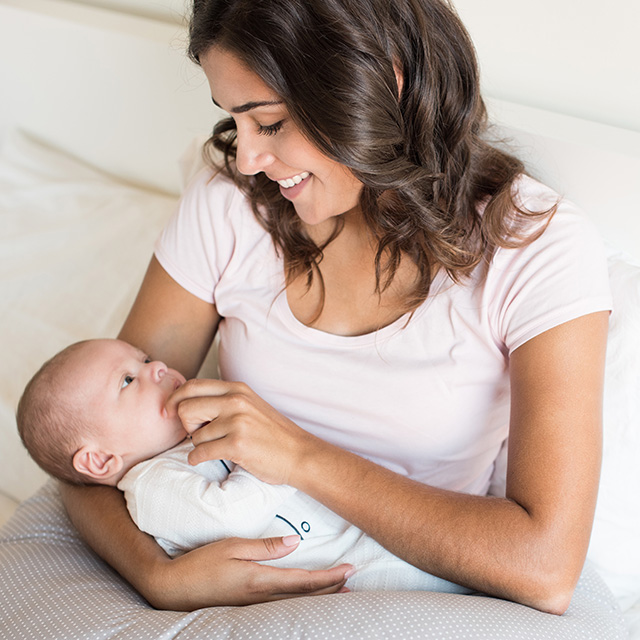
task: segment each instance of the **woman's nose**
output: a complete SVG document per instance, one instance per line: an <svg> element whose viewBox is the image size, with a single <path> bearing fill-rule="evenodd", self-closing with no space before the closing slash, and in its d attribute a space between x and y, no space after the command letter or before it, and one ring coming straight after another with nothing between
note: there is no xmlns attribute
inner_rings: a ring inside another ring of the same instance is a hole
<svg viewBox="0 0 640 640"><path fill-rule="evenodd" d="M239 172L245 175L254 175L263 171L266 171L273 162L275 157L270 148L271 142L264 137L257 133L249 132L238 133L236 147L236 166Z"/></svg>

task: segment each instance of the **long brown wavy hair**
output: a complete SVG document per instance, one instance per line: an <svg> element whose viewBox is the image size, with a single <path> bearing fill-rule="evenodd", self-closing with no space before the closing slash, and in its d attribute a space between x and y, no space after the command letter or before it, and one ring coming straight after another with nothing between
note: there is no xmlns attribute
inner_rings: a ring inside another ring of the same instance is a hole
<svg viewBox="0 0 640 640"><path fill-rule="evenodd" d="M310 141L326 155L347 167L363 184L360 201L364 219L377 242L376 267L377 292L382 293L392 282L402 258L408 256L418 268L415 286L405 299L407 311L415 308L427 297L435 270L442 268L458 283L482 261L490 259L497 247L516 246L533 238L524 234L527 220L550 212L533 213L520 209L514 201L514 181L524 170L522 162L487 142L487 114L480 92L477 60L471 39L452 7L443 0L194 0L190 24L189 55L196 63L215 44L236 55L282 99L293 121ZM236 129L232 118L217 123L204 151L213 165L216 150L224 152L224 170L249 197L257 218L269 232L277 249L283 252L288 280L305 273L310 287L326 246L317 247L305 232L291 202L281 196L278 185L263 174L246 177L235 170ZM402 74L403 84L400 96L395 70ZM340 220L330 241L341 231Z"/></svg>

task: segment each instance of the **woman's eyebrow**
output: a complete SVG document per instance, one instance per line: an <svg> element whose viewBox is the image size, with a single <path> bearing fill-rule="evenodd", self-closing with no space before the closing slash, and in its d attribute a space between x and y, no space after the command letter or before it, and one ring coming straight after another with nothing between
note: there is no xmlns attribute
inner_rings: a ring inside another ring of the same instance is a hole
<svg viewBox="0 0 640 640"><path fill-rule="evenodd" d="M274 100L272 101L254 101L248 102L244 104L230 109L230 113L241 114L256 108L266 106L274 106L283 104L283 101L279 100ZM217 103L212 96L212 101L217 107L222 109L222 107Z"/></svg>

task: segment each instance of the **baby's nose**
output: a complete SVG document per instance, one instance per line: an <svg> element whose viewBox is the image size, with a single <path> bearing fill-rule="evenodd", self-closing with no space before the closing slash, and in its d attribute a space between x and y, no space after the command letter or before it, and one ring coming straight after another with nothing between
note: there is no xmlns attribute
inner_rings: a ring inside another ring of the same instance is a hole
<svg viewBox="0 0 640 640"><path fill-rule="evenodd" d="M159 382L165 375L167 371L167 366L163 362L159 361L154 361L148 364L150 369L152 379L156 382Z"/></svg>

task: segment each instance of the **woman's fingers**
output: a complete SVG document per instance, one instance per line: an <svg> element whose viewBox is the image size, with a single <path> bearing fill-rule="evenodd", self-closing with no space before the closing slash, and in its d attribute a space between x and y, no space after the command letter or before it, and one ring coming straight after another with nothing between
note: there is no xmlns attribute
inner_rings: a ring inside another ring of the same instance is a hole
<svg viewBox="0 0 640 640"><path fill-rule="evenodd" d="M299 569L281 569L273 567L259 565L260 570L256 577L259 581L253 586L270 594L269 599L282 599L299 596L335 593L342 589L347 579L355 571L351 565L344 564L330 569L311 571ZM296 535L252 540L236 539L237 544L236 551L238 559L261 561L284 557L294 551L300 543L300 536Z"/></svg>
<svg viewBox="0 0 640 640"><path fill-rule="evenodd" d="M278 412L243 383L198 379L189 381L174 392L167 402L167 412L177 414L192 439L195 448L189 456L189 462L194 465L208 460L221 459L231 460L264 481L273 484L289 484L298 462L306 450L315 443L316 439Z"/></svg>
<svg viewBox="0 0 640 640"><path fill-rule="evenodd" d="M352 571L348 565L342 565L331 569L311 571L296 569L282 569L271 567L262 567L265 571L263 575L265 587L264 593L268 594L267 599L272 601L304 596L332 594L343 591L347 579ZM273 592L271 588L274 580L277 580L279 591Z"/></svg>
<svg viewBox="0 0 640 640"><path fill-rule="evenodd" d="M289 536L254 539L248 539L236 538L236 553L235 557L242 560L259 561L278 559L290 554L297 548L301 540L300 535L289 535Z"/></svg>
<svg viewBox="0 0 640 640"><path fill-rule="evenodd" d="M167 401L166 405L166 409L169 415L173 416L178 414L178 408L181 403L186 400L201 397L203 398L223 396L229 393L237 383L231 383L224 381L212 379L191 379L174 391Z"/></svg>
<svg viewBox="0 0 640 640"><path fill-rule="evenodd" d="M224 396L212 397L196 397L183 400L178 407L178 414L186 430L191 434L194 448L189 457L190 463L195 464L214 459L229 459L241 465L247 461L246 456L250 454L250 449L258 446L264 439L259 436L259 427L266 427L267 417L248 399L240 399L232 393Z"/></svg>
<svg viewBox="0 0 640 640"><path fill-rule="evenodd" d="M218 419L224 410L224 404L219 397L210 397L200 397L190 398L182 401L177 409L177 413L181 420L186 431L193 435L204 426ZM203 438L204 432L199 434L200 442Z"/></svg>
<svg viewBox="0 0 640 640"><path fill-rule="evenodd" d="M312 571L274 567L257 563L256 560L265 561L284 557L296 549L299 542L298 535L254 540L250 539L231 538L200 547L173 560L161 563L161 573L156 576L156 589L152 594L152 602L156 607L189 610L209 606L252 604L300 596L328 594L343 591L345 583L354 570L349 564L325 570Z"/></svg>
<svg viewBox="0 0 640 640"><path fill-rule="evenodd" d="M230 460L236 462L232 459L236 457L225 452L226 447L224 445L220 440L207 440L190 451L188 455L188 463L194 466L210 460Z"/></svg>
<svg viewBox="0 0 640 640"><path fill-rule="evenodd" d="M178 415L187 431L192 434L203 426L223 416L227 417L234 415L249 414L255 412L257 396L245 385L241 383L232 383L216 380L195 379L189 381L175 391L168 399L165 407L169 416Z"/></svg>
<svg viewBox="0 0 640 640"><path fill-rule="evenodd" d="M252 565L254 572L249 584L252 593L268 600L276 600L309 595L319 595L339 592L343 589L346 581L355 570L351 565L344 564L333 568L322 570L285 569L261 565ZM255 540L243 539L234 539L227 541L233 544L234 556L239 560L261 561L277 559L286 556L296 549L300 541L300 537L296 535L282 537L268 538Z"/></svg>

